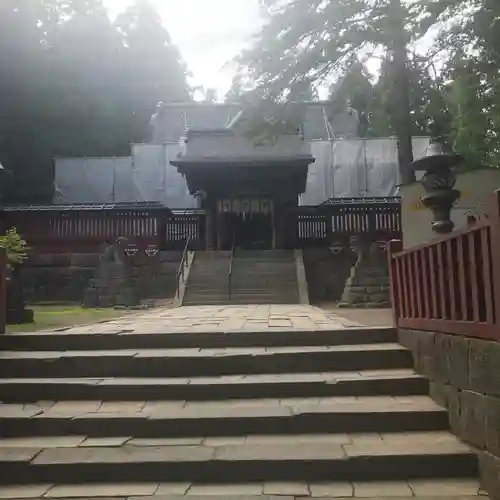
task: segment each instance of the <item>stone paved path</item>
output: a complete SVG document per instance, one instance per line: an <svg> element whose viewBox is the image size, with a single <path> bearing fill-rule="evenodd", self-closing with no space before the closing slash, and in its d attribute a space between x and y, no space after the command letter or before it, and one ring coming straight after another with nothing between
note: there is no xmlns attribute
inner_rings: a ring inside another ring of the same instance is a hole
<svg viewBox="0 0 500 500"><path fill-rule="evenodd" d="M159 309L98 324L69 328L59 329L63 334L74 333L117 333L121 332L160 333L231 331L299 330L327 330L349 328L362 326L361 324L343 317L336 313L327 313L316 307L305 305L249 305L247 306L190 306L171 309Z"/></svg>

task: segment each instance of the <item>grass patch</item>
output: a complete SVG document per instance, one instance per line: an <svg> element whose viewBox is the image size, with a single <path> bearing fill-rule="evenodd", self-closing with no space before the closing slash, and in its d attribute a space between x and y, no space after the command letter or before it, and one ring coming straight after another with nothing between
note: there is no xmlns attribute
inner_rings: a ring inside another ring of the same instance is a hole
<svg viewBox="0 0 500 500"><path fill-rule="evenodd" d="M35 323L23 325L7 325L7 332L27 332L68 327L114 319L126 315L127 311L119 311L112 309L90 309L84 308L76 304L69 304L65 305L57 304L38 304L36 305L27 307L34 310L34 315Z"/></svg>

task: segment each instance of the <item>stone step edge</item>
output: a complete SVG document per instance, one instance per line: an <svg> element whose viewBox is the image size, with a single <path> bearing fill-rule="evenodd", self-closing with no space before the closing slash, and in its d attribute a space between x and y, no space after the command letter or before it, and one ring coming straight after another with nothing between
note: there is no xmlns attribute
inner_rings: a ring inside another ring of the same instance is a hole
<svg viewBox="0 0 500 500"><path fill-rule="evenodd" d="M70 435L86 435L94 437L120 437L124 436L149 437L164 437L233 436L269 434L291 435L295 434L360 433L378 432L382 433L424 431L444 431L449 429L448 413L440 408L423 410L405 411L390 410L375 412L346 412L337 413L325 411L316 413L302 409L302 413L291 416L282 407L263 415L251 407L230 414L216 411L209 416L199 416L200 410L194 410L191 415L179 411L176 416L165 417L166 410L142 414L113 413L109 414L85 414L71 413L51 416L22 416L0 417L0 423L3 437L8 437Z"/></svg>
<svg viewBox="0 0 500 500"><path fill-rule="evenodd" d="M1 498L7 498L10 500L45 500L49 499L54 500L117 500L234 500L238 498L241 500L305 500L314 498L318 500L346 500L354 497L325 496L319 497L315 496L279 494L275 495L264 494L258 495L248 495L239 493L231 495L214 495L211 493L208 495L198 494L180 495L126 496L118 496L114 495L110 496L88 497L52 497L14 497L11 495L8 497L0 497ZM478 496L474 495L464 495L460 496L452 495L440 495L439 497L426 495L419 495L412 498L423 500L487 500L490 498L485 495ZM378 496L375 498L371 496L372 500L407 500L410 496Z"/></svg>
<svg viewBox="0 0 500 500"><path fill-rule="evenodd" d="M361 349L351 350L280 353L249 353L232 355L200 353L205 355L182 355L188 353L183 352L178 355L149 352L142 352L135 350L120 355L117 350L89 352L73 351L73 355L67 355L71 351L41 353L31 356L23 355L0 360L3 378L25 378L29 377L68 378L85 377L89 378L120 377L160 378L166 376L187 378L224 375L277 374L284 372L293 373L302 373L309 370L313 373L328 371L334 367L342 371L354 371L384 369L405 369L413 367L412 353L401 346L388 349L380 350Z"/></svg>
<svg viewBox="0 0 500 500"><path fill-rule="evenodd" d="M273 398L282 399L317 397L380 396L384 395L393 396L428 395L429 381L425 377L415 374L394 376L366 377L365 379L317 380L302 379L283 381L246 381L236 380L244 377L233 377L234 380L205 380L201 383L197 383L196 379L185 379L180 383L168 378L162 383L156 379L153 384L146 379L136 379L129 382L113 383L118 379L108 378L95 380L85 379L66 382L62 379L0 379L0 398L4 403L34 401L41 398L45 400L65 400L84 399L91 400L140 401L147 400L166 401L170 400L209 401Z"/></svg>
<svg viewBox="0 0 500 500"><path fill-rule="evenodd" d="M235 483L301 480L309 482L324 480L325 476L331 481L356 481L384 480L388 481L417 479L466 477L475 478L478 473L478 459L473 451L401 454L393 452L386 454L359 454L355 456L316 458L308 456L287 458L273 458L242 456L228 450L224 457L212 458L198 450L191 449L184 457L180 449L176 451L177 457L167 458L162 450L158 450L162 455L161 459L144 455L132 458L128 454L123 461L118 455L114 461L109 457L105 461L72 458L69 452L67 458L58 449L56 454L39 455L33 462L23 461L0 461L2 472L0 484L18 484L57 483L61 481L77 484L100 482L119 482L125 479L140 482L164 481L166 477L170 482L220 482L229 479ZM194 453L198 455L189 458Z"/></svg>
<svg viewBox="0 0 500 500"><path fill-rule="evenodd" d="M389 342L381 344L333 345L299 346L247 347L209 348L192 347L175 349L175 348L134 348L71 350L34 350L3 350L0 355L0 365L15 360L29 361L53 359L71 359L79 357L90 358L122 359L126 358L141 359L145 358L164 359L204 359L217 360L245 357L255 358L259 356L266 357L282 356L344 355L391 353L411 353L408 349L400 344Z"/></svg>
<svg viewBox="0 0 500 500"><path fill-rule="evenodd" d="M213 448L220 448L228 446L260 445L273 446L289 445L290 442L305 445L325 444L331 441L331 446L348 445L362 446L363 439L369 445L385 445L390 446L402 442L418 444L425 443L463 443L450 430L433 430L427 431L393 432L367 432L311 434L253 434L238 436L215 436L179 437L154 437L142 438L134 436L107 437L97 438L85 435L77 435L65 436L57 435L37 437L26 437L0 438L0 450L15 449L21 450L26 449L94 449L105 448L114 449L126 446L136 449L144 449L161 447L165 448L183 446L209 446Z"/></svg>
<svg viewBox="0 0 500 500"><path fill-rule="evenodd" d="M356 327L315 330L308 328L293 330L289 329L270 331L257 330L253 331L229 330L222 332L207 331L203 332L178 332L150 333L132 332L118 328L116 333L78 333L66 334L70 327L51 332L23 333L15 333L0 335L0 349L5 350L12 348L28 350L38 350L43 346L50 345L50 350L85 349L94 345L105 346L134 346L131 348L154 346L166 348L207 347L205 348L244 347L303 346L326 345L351 345L393 342L397 342L397 329L393 327Z"/></svg>

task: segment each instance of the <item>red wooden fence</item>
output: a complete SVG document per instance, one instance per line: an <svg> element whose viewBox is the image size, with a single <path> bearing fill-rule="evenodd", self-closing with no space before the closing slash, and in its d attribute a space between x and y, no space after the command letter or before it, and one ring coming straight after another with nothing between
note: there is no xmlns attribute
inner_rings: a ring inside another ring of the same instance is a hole
<svg viewBox="0 0 500 500"><path fill-rule="evenodd" d="M126 237L130 241L140 246L155 245L163 249L183 249L189 235L195 248L203 247L204 231L204 214L199 211L189 210L172 213L168 208L156 203L136 203L134 204L86 205L57 206L59 205L5 207L1 214L2 231L14 226L31 247L40 252L63 252L67 251L86 252L100 251L104 243L112 243L119 237Z"/></svg>
<svg viewBox="0 0 500 500"><path fill-rule="evenodd" d="M389 248L389 264L393 313L397 327L442 332L496 340L500 341L500 190L493 195L488 211L487 217L467 227L425 244L402 251L400 241L391 241Z"/></svg>

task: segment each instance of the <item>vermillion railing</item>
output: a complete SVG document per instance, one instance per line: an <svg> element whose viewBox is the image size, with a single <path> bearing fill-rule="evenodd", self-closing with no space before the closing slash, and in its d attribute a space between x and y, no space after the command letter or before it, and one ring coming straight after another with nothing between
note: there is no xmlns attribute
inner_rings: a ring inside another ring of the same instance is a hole
<svg viewBox="0 0 500 500"><path fill-rule="evenodd" d="M125 237L131 242L143 247L154 245L162 249L182 251L188 237L191 241L191 248L198 249L204 247L204 213L196 210L188 210L174 212L158 203L131 203L100 205L96 204L74 205L27 205L4 207L0 215L1 231L14 226L33 249L40 252L63 252L67 251L88 252L98 251L104 243L112 243L119 237Z"/></svg>
<svg viewBox="0 0 500 500"><path fill-rule="evenodd" d="M389 266L391 283L392 305L395 322L398 327L464 335L500 341L500 190L493 195L486 217L465 228L425 244L402 251L400 241L391 241L389 247Z"/></svg>

